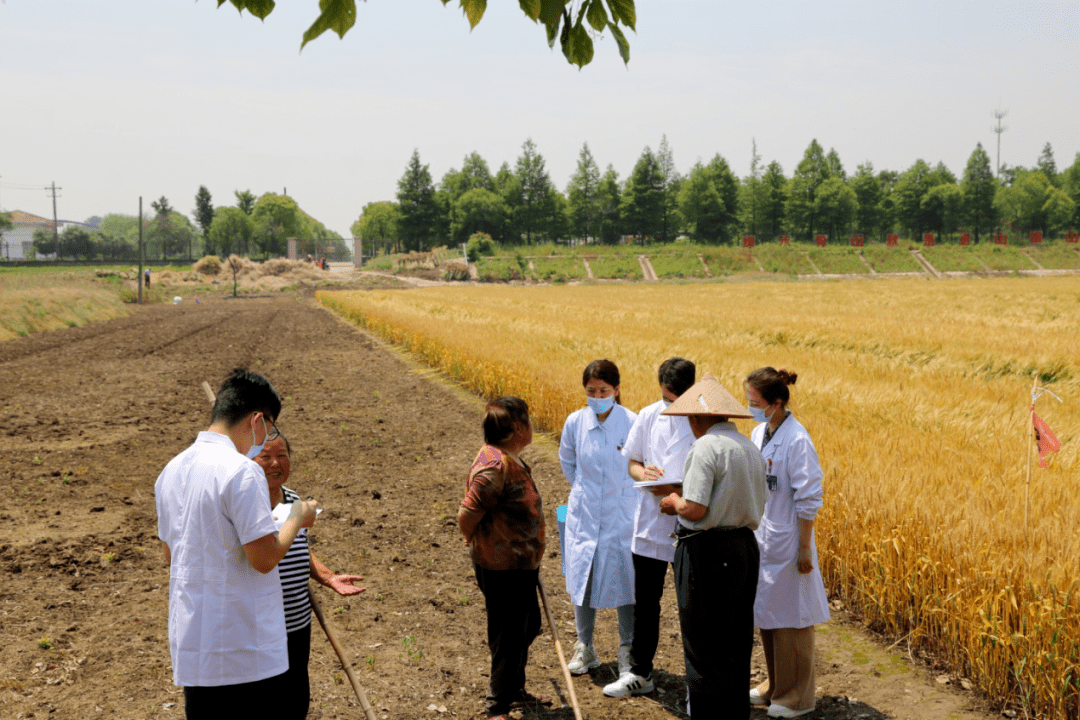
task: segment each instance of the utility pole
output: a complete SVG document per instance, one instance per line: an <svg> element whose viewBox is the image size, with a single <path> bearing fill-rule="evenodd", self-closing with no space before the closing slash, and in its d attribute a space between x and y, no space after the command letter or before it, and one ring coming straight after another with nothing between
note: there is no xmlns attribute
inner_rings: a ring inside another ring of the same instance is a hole
<svg viewBox="0 0 1080 720"><path fill-rule="evenodd" d="M58 225L56 203L56 194L57 190L62 189L55 186L55 181L52 181L51 187L46 187L45 190L49 191L51 188L54 216L54 238L56 246L56 259L58 263L60 259L60 249L58 233Z"/></svg>
<svg viewBox="0 0 1080 720"><path fill-rule="evenodd" d="M144 255L143 232L143 209L142 196L139 197L138 230L138 252L139 266L137 282L138 292L138 304L143 304L143 273Z"/></svg>
<svg viewBox="0 0 1080 720"><path fill-rule="evenodd" d="M997 136L997 162L996 175L1000 180L1000 148L1001 134L1009 128L1001 124L1002 119L1007 115L1008 111L999 109L992 112L992 116L996 119L997 124L993 129Z"/></svg>

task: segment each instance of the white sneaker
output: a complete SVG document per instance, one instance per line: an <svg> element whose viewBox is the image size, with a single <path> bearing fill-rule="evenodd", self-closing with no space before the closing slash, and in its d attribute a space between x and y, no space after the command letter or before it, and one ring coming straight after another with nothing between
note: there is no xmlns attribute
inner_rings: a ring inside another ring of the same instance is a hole
<svg viewBox="0 0 1080 720"><path fill-rule="evenodd" d="M806 709L798 710L791 709L776 703L772 703L767 711L767 717L785 718L795 718L813 712L815 707L811 707Z"/></svg>
<svg viewBox="0 0 1080 720"><path fill-rule="evenodd" d="M577 642L574 647L574 654L567 667L570 673L576 675L581 675L586 673L593 668L599 667L600 663L594 649L591 645L587 645Z"/></svg>
<svg viewBox="0 0 1080 720"><path fill-rule="evenodd" d="M631 672L627 672L616 681L603 687L603 694L610 697L625 697L650 693L655 689L654 683L648 678L639 676Z"/></svg>
<svg viewBox="0 0 1080 720"><path fill-rule="evenodd" d="M765 706L769 704L765 697L760 693L756 687L749 690L749 700L752 706Z"/></svg>

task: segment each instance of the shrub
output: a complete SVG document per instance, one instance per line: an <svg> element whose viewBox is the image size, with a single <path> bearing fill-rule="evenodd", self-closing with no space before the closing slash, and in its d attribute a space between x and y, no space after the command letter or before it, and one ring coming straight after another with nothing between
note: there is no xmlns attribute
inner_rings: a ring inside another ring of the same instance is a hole
<svg viewBox="0 0 1080 720"><path fill-rule="evenodd" d="M475 232L469 239L467 245L467 256L469 261L474 263L482 256L492 256L495 252L495 244L491 236L483 232Z"/></svg>

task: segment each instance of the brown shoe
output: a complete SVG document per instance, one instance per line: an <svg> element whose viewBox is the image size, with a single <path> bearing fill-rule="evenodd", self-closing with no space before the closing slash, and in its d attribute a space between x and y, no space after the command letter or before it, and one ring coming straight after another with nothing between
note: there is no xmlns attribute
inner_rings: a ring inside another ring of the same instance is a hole
<svg viewBox="0 0 1080 720"><path fill-rule="evenodd" d="M552 697L545 695L535 695L523 690L519 699L511 702L511 707L516 708L532 706L547 706L552 704Z"/></svg>

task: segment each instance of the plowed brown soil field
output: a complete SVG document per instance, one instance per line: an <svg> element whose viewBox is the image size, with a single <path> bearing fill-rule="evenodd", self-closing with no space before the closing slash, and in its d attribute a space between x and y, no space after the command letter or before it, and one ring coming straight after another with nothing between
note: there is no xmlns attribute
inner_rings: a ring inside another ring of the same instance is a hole
<svg viewBox="0 0 1080 720"><path fill-rule="evenodd" d="M209 424L209 406L199 384L216 385L233 366L245 366L269 376L286 400L279 424L294 445L292 488L319 500L324 510L313 531L316 552L332 569L364 575L367 592L346 600L319 586L314 589L380 719L476 717L482 713L488 663L483 602L455 522L467 470L480 443L481 401L445 383L303 298L209 299L202 303L147 307L128 318L30 336L0 344L0 648L0 718L183 718L182 691L172 685L167 636L168 573L156 535L153 483L163 466ZM986 718L966 709L975 699L911 670L905 661L865 639L858 625L841 613L819 635L819 710L812 717ZM625 700L603 698L601 687L614 679L615 611L602 611L596 633L603 667L574 681L585 717L657 720L685 716L681 643L669 573L654 695ZM555 509L569 494L551 439L541 439L525 452L543 494L549 525L549 555L541 572L566 649L573 644L573 616L559 570ZM363 717L331 648L315 626L312 656L312 719ZM550 634L546 631L532 648L529 689L559 697L552 708L527 711L528 718L573 718Z"/></svg>

